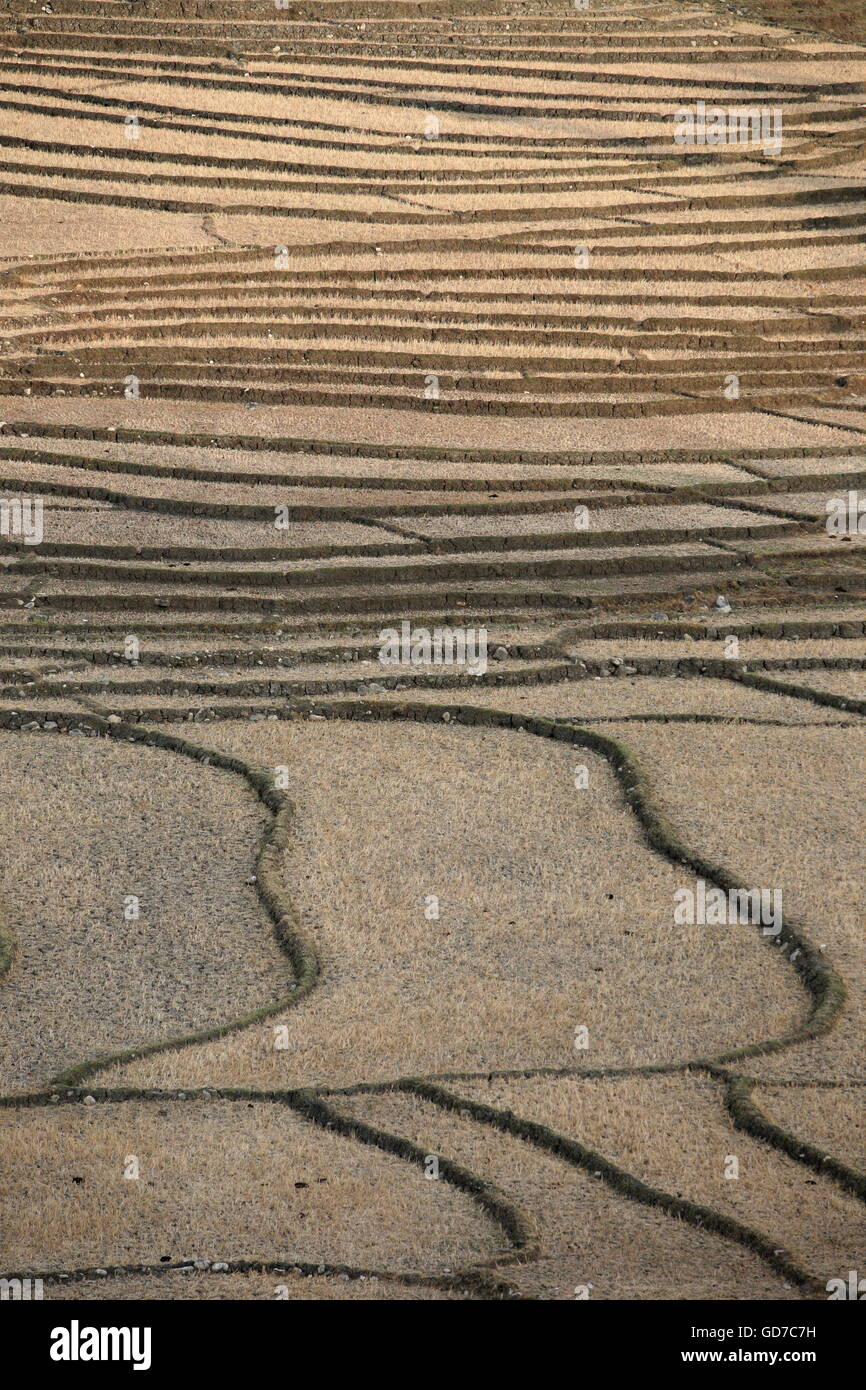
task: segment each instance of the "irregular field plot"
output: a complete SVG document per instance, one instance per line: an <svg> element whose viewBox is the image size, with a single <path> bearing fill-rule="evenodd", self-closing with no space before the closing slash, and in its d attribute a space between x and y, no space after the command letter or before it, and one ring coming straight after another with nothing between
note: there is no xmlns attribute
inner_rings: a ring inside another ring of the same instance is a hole
<svg viewBox="0 0 866 1390"><path fill-rule="evenodd" d="M215 1100L106 1103L0 1113L11 1176L2 1198L5 1257L11 1267L43 1269L126 1264L158 1264L166 1254L173 1261L255 1259L334 1263L436 1272L492 1254L503 1243L501 1234L468 1198L445 1183L425 1181L422 1168L308 1124L284 1105ZM124 1178L130 1158L138 1158L138 1179Z"/></svg>
<svg viewBox="0 0 866 1390"><path fill-rule="evenodd" d="M249 879L267 815L239 778L170 753L100 739L1 733L5 830L0 882L4 917L16 942L16 960L3 988L5 1006L0 1013L0 1062L4 1090L36 1089L74 1062L215 1025L285 995L292 975Z"/></svg>
<svg viewBox="0 0 866 1390"><path fill-rule="evenodd" d="M753 884L781 891L785 917L799 924L813 944L825 948L830 961L845 979L849 999L832 1034L770 1056L746 1060L741 1069L757 1074L801 1079L865 1079L862 1040L866 1017L866 966L863 949L863 925L866 902L862 871L863 768L866 763L866 728L826 729L678 728L673 738L669 728L630 724L609 726L608 732L625 740L646 768L660 802L677 825L688 827L688 843Z"/></svg>
<svg viewBox="0 0 866 1390"><path fill-rule="evenodd" d="M144 1060L122 1070L126 1083L192 1084L219 1074L236 1084L339 1084L423 1072L574 1064L574 1025L592 1024L598 1065L684 1059L783 1032L804 1016L806 999L794 976L749 926L713 930L673 925L674 893L694 880L648 850L603 760L523 733L313 721L255 726L225 723L208 726L206 739L261 764L286 768L296 819L286 858L286 881L304 927L323 956L323 981L311 997L285 1016L292 1050L274 1054L269 1027L257 1027L206 1047ZM589 766L589 787L575 789L575 767Z"/></svg>
<svg viewBox="0 0 866 1390"><path fill-rule="evenodd" d="M797 1135L841 1160L856 1171L863 1172L866 1167L866 1095L861 1087L838 1084L826 1088L804 1084L788 1087L763 1084L754 1092L754 1100L766 1117L781 1128Z"/></svg>

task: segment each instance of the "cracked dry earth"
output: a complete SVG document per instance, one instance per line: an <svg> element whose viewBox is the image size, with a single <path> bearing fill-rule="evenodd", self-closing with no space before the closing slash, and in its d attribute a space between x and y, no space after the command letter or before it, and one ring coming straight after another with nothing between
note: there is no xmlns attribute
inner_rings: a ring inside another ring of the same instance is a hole
<svg viewBox="0 0 866 1390"><path fill-rule="evenodd" d="M865 1260L863 772L866 761L865 535L827 530L827 502L866 489L864 29L853 4L791 1L461 0L290 5L168 0L8 0L0 6L0 487L4 498L44 498L42 543L0 539L0 775L5 835L0 877L0 1096L2 1273L41 1275L50 1299L815 1299ZM487 667L380 664L379 631L401 625L487 629ZM782 146L676 144L675 111L701 103L779 112ZM781 895L774 926L678 922L677 894L701 886Z"/></svg>

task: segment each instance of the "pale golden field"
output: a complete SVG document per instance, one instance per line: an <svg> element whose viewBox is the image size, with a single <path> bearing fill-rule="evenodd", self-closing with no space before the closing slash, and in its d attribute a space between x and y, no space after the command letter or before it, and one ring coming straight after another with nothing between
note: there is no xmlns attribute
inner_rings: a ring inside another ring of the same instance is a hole
<svg viewBox="0 0 866 1390"><path fill-rule="evenodd" d="M866 1267L864 844L866 568L863 23L852 2L678 0L478 0L356 0L283 8L237 0L5 0L0 6L0 737L4 848L0 870L0 1278L36 1276L58 1301L438 1301L817 1302L832 1279ZM718 143L694 119L719 110Z"/></svg>

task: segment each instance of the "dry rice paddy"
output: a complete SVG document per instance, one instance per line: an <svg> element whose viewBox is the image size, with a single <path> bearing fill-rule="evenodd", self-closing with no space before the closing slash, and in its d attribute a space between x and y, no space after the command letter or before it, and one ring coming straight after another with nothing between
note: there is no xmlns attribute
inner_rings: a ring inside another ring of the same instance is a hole
<svg viewBox="0 0 866 1390"><path fill-rule="evenodd" d="M863 810L866 710L866 364L863 22L852 3L510 0L352 0L284 8L205 0L4 0L0 17L0 737L5 850L0 868L0 1274L39 1277L57 1300L819 1300L831 1279L865 1266ZM757 118L681 142L683 114L746 109ZM423 636L467 634L481 660L438 660ZM407 626L405 659L382 662L386 632Z"/></svg>

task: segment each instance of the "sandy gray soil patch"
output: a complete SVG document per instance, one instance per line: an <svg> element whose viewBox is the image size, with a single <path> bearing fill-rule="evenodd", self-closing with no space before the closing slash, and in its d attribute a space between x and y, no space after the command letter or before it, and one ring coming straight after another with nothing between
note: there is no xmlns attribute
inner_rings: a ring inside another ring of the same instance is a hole
<svg viewBox="0 0 866 1390"><path fill-rule="evenodd" d="M285 995L291 977L290 965L278 949L272 927L248 880L254 871L254 854L267 818L239 778L157 749L144 749L93 738L3 733L2 744L6 835L0 889L5 917L17 941L18 957L11 973L0 986L0 1052L4 1090L38 1088L59 1070L88 1057L204 1029Z"/></svg>

